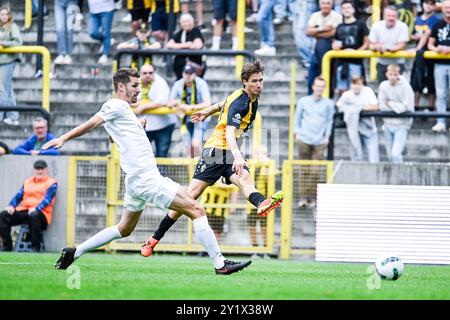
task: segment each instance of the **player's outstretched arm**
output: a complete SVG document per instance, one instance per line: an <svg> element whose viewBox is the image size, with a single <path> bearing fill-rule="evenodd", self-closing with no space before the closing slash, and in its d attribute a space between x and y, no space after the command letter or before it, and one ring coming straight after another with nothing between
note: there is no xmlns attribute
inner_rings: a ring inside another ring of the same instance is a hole
<svg viewBox="0 0 450 320"><path fill-rule="evenodd" d="M222 110L224 108L225 102L226 101L222 101L220 102L215 104L207 108L194 112L191 116L191 121L195 123L196 122L203 121L211 115Z"/></svg>
<svg viewBox="0 0 450 320"><path fill-rule="evenodd" d="M72 139L83 135L103 124L104 120L98 115L94 115L93 117L84 123L76 127L70 131L57 138L51 140L42 146L42 149L45 150L51 147L61 148L64 143Z"/></svg>

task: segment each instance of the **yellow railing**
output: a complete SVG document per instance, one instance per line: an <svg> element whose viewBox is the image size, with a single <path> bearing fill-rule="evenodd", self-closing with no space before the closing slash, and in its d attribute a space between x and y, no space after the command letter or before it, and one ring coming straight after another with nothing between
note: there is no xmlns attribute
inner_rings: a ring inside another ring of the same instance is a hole
<svg viewBox="0 0 450 320"><path fill-rule="evenodd" d="M323 94L324 97L329 97L330 95L331 60L335 58L372 58L376 57L389 58L414 58L416 54L411 51L400 51L393 53L390 52L386 53L381 53L376 51L366 50L356 50L352 51L340 50L330 50L323 56L322 63L322 75L326 82L326 87ZM428 59L450 59L450 54L444 55L439 54L432 51L428 51L424 53L424 57Z"/></svg>
<svg viewBox="0 0 450 320"><path fill-rule="evenodd" d="M24 22L24 26L25 30L27 30L31 28L32 20L32 0L25 0L25 11L24 18L25 16Z"/></svg>
<svg viewBox="0 0 450 320"><path fill-rule="evenodd" d="M296 63L292 61L291 66L291 70L290 93L290 106L289 129L289 135L288 139L289 144L288 149L288 160L294 160L294 119L295 115L296 97Z"/></svg>
<svg viewBox="0 0 450 320"><path fill-rule="evenodd" d="M48 112L50 112L50 74L51 56L49 51L46 47L42 46L14 46L16 47L0 48L0 54L15 53L37 54L41 54L43 58L43 67L42 90L42 107Z"/></svg>
<svg viewBox="0 0 450 320"><path fill-rule="evenodd" d="M371 22L372 26L381 19L381 0L373 0L372 3L372 11ZM377 59L375 58L371 58L370 61L370 78L372 81L376 80L377 75L377 71L376 67L377 63Z"/></svg>
<svg viewBox="0 0 450 320"><path fill-rule="evenodd" d="M238 46L237 50L244 50L245 46L245 25L246 5L245 0L237 0L237 28ZM244 56L236 56L235 65L235 73L236 79L241 79L241 71L244 64Z"/></svg>

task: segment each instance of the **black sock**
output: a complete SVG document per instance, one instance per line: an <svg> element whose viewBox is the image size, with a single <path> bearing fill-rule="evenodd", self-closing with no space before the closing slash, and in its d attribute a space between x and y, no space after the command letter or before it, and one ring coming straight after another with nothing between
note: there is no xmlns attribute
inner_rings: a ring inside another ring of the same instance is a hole
<svg viewBox="0 0 450 320"><path fill-rule="evenodd" d="M168 214L162 219L158 228L155 232L153 236L153 238L159 241L160 239L164 237L165 234L171 227L176 221L176 220L171 219Z"/></svg>
<svg viewBox="0 0 450 320"><path fill-rule="evenodd" d="M258 207L262 201L263 202L265 199L265 198L261 193L257 192L254 192L250 194L248 199L250 203L251 203L256 207Z"/></svg>

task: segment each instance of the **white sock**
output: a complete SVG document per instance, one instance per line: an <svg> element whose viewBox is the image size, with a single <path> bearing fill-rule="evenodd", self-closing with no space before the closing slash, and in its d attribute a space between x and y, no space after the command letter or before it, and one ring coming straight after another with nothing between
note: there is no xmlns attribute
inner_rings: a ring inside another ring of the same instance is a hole
<svg viewBox="0 0 450 320"><path fill-rule="evenodd" d="M207 216L203 216L194 220L193 221L193 226L197 239L203 246L212 260L216 269L223 268L225 259L221 253L218 243L213 231L210 227L208 221Z"/></svg>
<svg viewBox="0 0 450 320"><path fill-rule="evenodd" d="M104 229L93 236L78 246L74 255L75 260L76 259L86 252L90 251L94 249L102 246L114 240L122 237L118 228L118 226L113 226Z"/></svg>
<svg viewBox="0 0 450 320"><path fill-rule="evenodd" d="M212 48L216 49L214 50L218 50L220 49L221 37L222 36L213 36L212 41Z"/></svg>
<svg viewBox="0 0 450 320"><path fill-rule="evenodd" d="M238 48L238 38L236 37L232 37L232 50L237 50Z"/></svg>

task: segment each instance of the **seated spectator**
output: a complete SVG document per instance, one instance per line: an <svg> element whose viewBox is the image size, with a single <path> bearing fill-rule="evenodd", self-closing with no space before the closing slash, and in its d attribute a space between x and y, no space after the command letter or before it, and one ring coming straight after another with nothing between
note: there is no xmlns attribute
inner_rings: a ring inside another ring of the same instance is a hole
<svg viewBox="0 0 450 320"><path fill-rule="evenodd" d="M442 54L450 55L450 0L446 0L442 2L442 11L444 19L438 22L433 26L428 44L429 50ZM437 112L446 112L448 104L450 85L450 59L440 60L435 62L434 70L434 74L436 90L436 108ZM432 128L434 131L443 132L447 129L445 118L438 118L436 124Z"/></svg>
<svg viewBox="0 0 450 320"><path fill-rule="evenodd" d="M2 156L10 153L9 147L4 143L0 141L0 156Z"/></svg>
<svg viewBox="0 0 450 320"><path fill-rule="evenodd" d="M395 6L389 5L383 10L383 20L372 25L369 35L370 46L369 46L370 50L379 51L380 53L391 52L395 52L400 50L404 50L409 39L409 30L407 25L398 19L398 11ZM379 84L386 79L386 69L389 64L396 64L400 66L400 72L403 72L405 60L402 58L387 59L389 58L378 58L377 69L377 82Z"/></svg>
<svg viewBox="0 0 450 320"><path fill-rule="evenodd" d="M136 36L129 40L118 45L117 49L160 49L161 45L155 38L151 36L151 30L149 30L147 23L142 23L139 28L136 32ZM152 64L152 56L144 56L136 54L132 55L131 67L134 68L139 69L145 64Z"/></svg>
<svg viewBox="0 0 450 320"><path fill-rule="evenodd" d="M325 157L325 152L331 134L335 110L333 101L322 96L324 90L327 82L321 77L316 77L312 85L313 94L299 99L297 103L294 119L294 129L295 139L300 145L300 160L323 160ZM314 205L316 193L316 186L319 180L319 177L316 169L312 167L303 167L301 170L301 181L303 181L301 188L302 197L298 206Z"/></svg>
<svg viewBox="0 0 450 320"><path fill-rule="evenodd" d="M132 35L136 37L137 31L141 27L142 23L147 24L149 20L151 5L151 1L145 0L127 0L127 8L131 15L131 19Z"/></svg>
<svg viewBox="0 0 450 320"><path fill-rule="evenodd" d="M369 46L369 41L368 37L369 31L366 24L364 22L356 20L355 15L355 9L352 0L345 0L341 5L343 15L344 19L343 23L339 24L336 29L335 39L333 41L332 46L333 50L366 50ZM336 87L339 91L339 96L350 87L350 80L354 77L362 77L364 73L363 59L339 59L337 62L337 82Z"/></svg>
<svg viewBox="0 0 450 320"><path fill-rule="evenodd" d="M237 29L236 20L237 22L237 0L212 0L214 11L214 19L216 20L216 24L214 26L213 33L211 50L220 50L222 35L224 28L224 23L227 15L230 20L230 22L232 37L232 50L237 50L238 46Z"/></svg>
<svg viewBox="0 0 450 320"><path fill-rule="evenodd" d="M55 137L50 133L48 133L48 125L47 120L42 117L36 117L33 122L33 128L34 134L13 150L13 154L24 155L60 155L60 149L52 148L45 150L41 150L41 147L47 142L53 139Z"/></svg>
<svg viewBox="0 0 450 320"><path fill-rule="evenodd" d="M101 55L97 63L103 65L108 64L108 57L112 43L111 30L113 18L115 10L115 5L114 0L88 0L88 3L90 15L89 26L88 30L90 37L101 42L102 44L99 51L100 51Z"/></svg>
<svg viewBox="0 0 450 320"><path fill-rule="evenodd" d="M430 107L434 108L435 100L435 93L436 93L434 81L434 63L430 60L423 57L424 52L428 50L427 43L433 27L439 20L435 13L435 0L425 0L423 3L423 11L422 15L415 18L414 30L411 39L417 43L416 48L412 49L416 54L411 74L411 85L415 93L415 108L419 107L420 103L420 99L425 88L426 88Z"/></svg>
<svg viewBox="0 0 450 320"><path fill-rule="evenodd" d="M13 88L13 74L16 62L20 60L20 54L0 54L0 106L8 106L13 107L17 105ZM11 10L7 7L0 7L0 48L17 46L22 44L21 34L18 26L14 22ZM19 114L17 111L5 112L0 112L0 120L7 124L16 126L19 125Z"/></svg>
<svg viewBox="0 0 450 320"><path fill-rule="evenodd" d="M386 76L388 80L383 81L380 85L378 93L379 99L380 111L392 111L399 114L401 113L414 111L414 92L408 81L400 76L400 65L392 64L387 67ZM408 132L413 122L413 118L383 118L383 129L385 137L388 160L394 163L403 163L403 158L402 153L406 144Z"/></svg>
<svg viewBox="0 0 450 320"><path fill-rule="evenodd" d="M260 49L255 50L255 55L264 56L276 56L275 37L275 31L272 20L272 11L275 4L275 0L263 0L259 9L258 15L258 19L260 31Z"/></svg>
<svg viewBox="0 0 450 320"><path fill-rule="evenodd" d="M321 70L322 58L326 52L332 49L332 39L334 38L337 26L342 22L342 16L333 10L332 11L333 4L333 0L320 0L319 5L320 9L321 10L312 14L308 22L307 35L316 38L316 43L312 57L308 75L308 94L311 95L313 91L312 88L313 83L316 77L321 74Z"/></svg>
<svg viewBox="0 0 450 320"><path fill-rule="evenodd" d="M155 72L154 66L150 64L145 64L140 68L141 80L141 91L138 97L138 102L135 111L136 115L141 115L146 111L166 106L169 98L170 90L169 86L163 78ZM168 156L172 138L173 131L177 122L177 117L175 114L159 115L145 114L146 124L145 130L150 143L155 142L155 156L164 158Z"/></svg>
<svg viewBox="0 0 450 320"><path fill-rule="evenodd" d="M209 88L206 81L196 75L194 66L186 65L183 71L183 75L182 79L176 81L172 87L168 104L169 107L176 107L180 113L182 126L182 131L184 124L190 137L188 144L188 154L191 158L200 155L201 148L203 141L203 136L208 124L208 121L193 123L187 115L197 110L211 106L211 98Z"/></svg>
<svg viewBox="0 0 450 320"><path fill-rule="evenodd" d="M360 117L361 111L374 111L378 110L378 101L376 95L370 87L364 86L364 79L359 76L351 78L351 89L344 92L337 102L336 105L339 111L344 113L344 121L346 125L348 135L351 145L351 157L352 161L362 161L367 160L371 163L379 163L379 154L378 133L376 123L374 117ZM341 7L345 12L345 3Z"/></svg>
<svg viewBox="0 0 450 320"><path fill-rule="evenodd" d="M194 18L189 13L181 14L180 21L181 29L176 32L171 39L167 42L166 47L169 49L178 49L199 50L204 47L204 40L199 28L194 26ZM204 75L206 65L203 63L201 55L193 55L189 56L183 55L176 55L173 64L173 69L176 75L177 80L182 78L183 69L187 62L195 64L196 72L201 68L200 76Z"/></svg>
<svg viewBox="0 0 450 320"><path fill-rule="evenodd" d="M176 28L176 23L178 14L180 11L180 5L179 0L173 0L173 7L174 19L169 26L169 22L170 4L171 0L151 0L151 23L152 35L157 39L165 44L168 40L168 34L169 28L174 31Z"/></svg>
<svg viewBox="0 0 450 320"><path fill-rule="evenodd" d="M74 12L76 16L76 11L80 12L79 11L77 0L69 0L65 1L61 0L55 0L54 8L55 12L55 20L57 41L57 45L58 55L53 63L58 64L71 64L72 60L71 56L73 48L73 29L69 27L69 12ZM74 7L78 10L73 10Z"/></svg>
<svg viewBox="0 0 450 320"><path fill-rule="evenodd" d="M48 175L47 163L43 160L38 160L33 164L34 172L33 176L27 179L14 197L4 211L0 212L0 235L3 241L2 251L12 251L11 226L24 224L28 224L30 230L31 250L34 252L40 252L41 248L41 242L43 242L43 232L52 221L52 214L55 197L57 190L57 181Z"/></svg>

